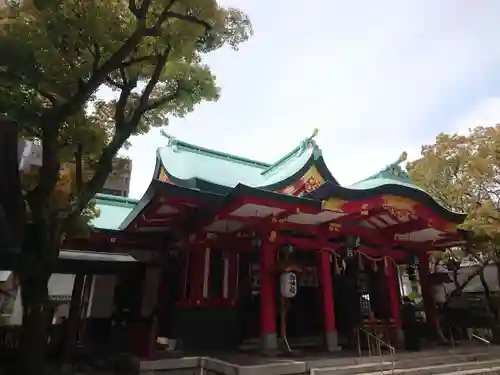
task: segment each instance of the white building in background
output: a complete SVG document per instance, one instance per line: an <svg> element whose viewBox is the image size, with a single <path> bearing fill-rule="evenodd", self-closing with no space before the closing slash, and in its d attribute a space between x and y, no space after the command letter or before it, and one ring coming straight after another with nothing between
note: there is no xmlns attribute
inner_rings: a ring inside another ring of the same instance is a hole
<svg viewBox="0 0 500 375"><path fill-rule="evenodd" d="M0 302L0 317L1 315L0 325L18 325L22 324L22 304L20 290L16 277L12 271L0 271L0 289L1 293ZM55 311L55 315L59 317L67 316L69 312L69 307L74 279L74 275L60 274L53 274L50 278L48 283L49 299L54 302Z"/></svg>
<svg viewBox="0 0 500 375"><path fill-rule="evenodd" d="M108 318L112 313L114 305L113 297L118 276L112 275L93 275L89 294L84 299L83 303L86 307L86 317ZM0 293L3 297L0 301L0 325L17 325L22 324L22 303L19 285L12 271L0 271ZM54 274L50 277L48 285L49 299L52 303L53 310L53 323L57 323L62 317L68 317L71 298L75 276L71 274ZM100 253L81 251L61 250L60 259L88 261L123 263L137 262L137 258L129 254L119 253ZM147 308L147 313L151 312L156 303L156 293L159 280L159 272L156 268L147 271L144 289L144 303ZM139 259L145 255L139 254Z"/></svg>
<svg viewBox="0 0 500 375"><path fill-rule="evenodd" d="M130 180L132 168L132 161L129 159L121 158L117 158L113 161L113 165L114 165L112 174L109 176L103 188L100 192L104 194L114 195L124 197L128 197L130 189Z"/></svg>
<svg viewBox="0 0 500 375"><path fill-rule="evenodd" d="M485 279L492 293L496 293L500 292L500 284L499 271L496 264L491 264L485 267L484 272ZM406 267L402 266L398 268L400 284L400 289L401 295L406 296L410 295L412 292L412 286L407 274L406 273ZM469 276L476 272L479 266L474 264L463 264L457 273L459 285L463 283L467 280ZM475 276L464 288L464 293L482 293L484 290L479 276ZM443 283L439 286L445 293L445 299L456 287L453 281L449 283ZM450 280L453 280L453 272L449 271L444 267L438 266L438 272L443 273L448 273ZM420 286L418 282L417 284L420 292Z"/></svg>
<svg viewBox="0 0 500 375"><path fill-rule="evenodd" d="M115 158L113 161L113 171L108 178L103 188L100 192L106 194L124 197L128 197L130 189L130 180L132 168L132 160L125 158ZM36 141L32 141L20 140L18 144L18 148L19 170L23 172L27 172L32 168L36 168L41 166L43 161L42 154L42 147L40 143Z"/></svg>

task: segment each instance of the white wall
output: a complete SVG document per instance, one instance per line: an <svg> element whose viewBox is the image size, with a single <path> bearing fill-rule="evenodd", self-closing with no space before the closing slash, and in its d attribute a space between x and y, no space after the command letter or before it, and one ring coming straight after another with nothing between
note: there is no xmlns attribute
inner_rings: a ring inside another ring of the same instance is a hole
<svg viewBox="0 0 500 375"><path fill-rule="evenodd" d="M116 276L112 275L94 275L88 310L88 316L94 318L109 318L113 312L114 304L113 298L114 294L114 291L117 280Z"/></svg>
<svg viewBox="0 0 500 375"><path fill-rule="evenodd" d="M48 287L49 295L56 296L62 295L67 296L71 296L75 277L75 275L61 274L54 274L49 278Z"/></svg>

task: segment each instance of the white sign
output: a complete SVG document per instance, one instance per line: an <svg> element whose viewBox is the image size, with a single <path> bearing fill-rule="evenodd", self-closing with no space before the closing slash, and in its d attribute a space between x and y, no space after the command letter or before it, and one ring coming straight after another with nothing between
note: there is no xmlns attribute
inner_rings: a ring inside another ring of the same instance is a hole
<svg viewBox="0 0 500 375"><path fill-rule="evenodd" d="M281 274L280 279L280 287L281 295L286 298L290 298L294 297L297 293L298 284L297 283L297 277L295 273L293 272L286 272Z"/></svg>
<svg viewBox="0 0 500 375"><path fill-rule="evenodd" d="M42 166L42 146L39 144L32 141L19 141L18 144L19 153L18 151L19 159L19 171L29 171L31 167L38 167Z"/></svg>

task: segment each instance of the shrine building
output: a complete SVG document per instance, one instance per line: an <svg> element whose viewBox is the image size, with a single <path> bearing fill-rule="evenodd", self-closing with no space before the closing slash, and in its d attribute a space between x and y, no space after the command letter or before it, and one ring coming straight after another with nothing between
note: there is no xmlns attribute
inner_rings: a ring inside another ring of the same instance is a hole
<svg viewBox="0 0 500 375"><path fill-rule="evenodd" d="M401 165L406 160L406 153L378 173L350 186L341 186L326 165L313 134L272 165L200 147L172 138L166 146L158 149L154 175L148 189L140 200L102 195L95 197L101 215L93 221L94 229L90 236L69 239L65 247L69 249L128 253L138 260L137 267L116 276L95 275L93 282L93 306L89 307L88 320L96 320L102 333L112 314L120 310L134 330L136 351L146 356L157 337L175 338L185 350L228 350L258 344L262 350L270 352L284 346L312 345L332 350L352 350L360 328L380 327L395 346L400 341L402 328L400 282L396 266L403 265L418 271L428 326L436 327L436 312L428 280L428 253L465 244L462 233L457 228L466 216L446 209L413 182ZM93 309L101 311L94 318Z"/></svg>

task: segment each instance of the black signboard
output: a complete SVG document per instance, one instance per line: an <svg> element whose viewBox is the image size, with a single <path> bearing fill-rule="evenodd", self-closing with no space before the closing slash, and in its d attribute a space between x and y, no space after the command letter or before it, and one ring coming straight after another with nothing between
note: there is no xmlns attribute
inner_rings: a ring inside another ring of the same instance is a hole
<svg viewBox="0 0 500 375"><path fill-rule="evenodd" d="M358 249L360 245L360 237L358 236L347 236L345 239L345 253L344 251L345 258L349 259L354 257L355 253Z"/></svg>

